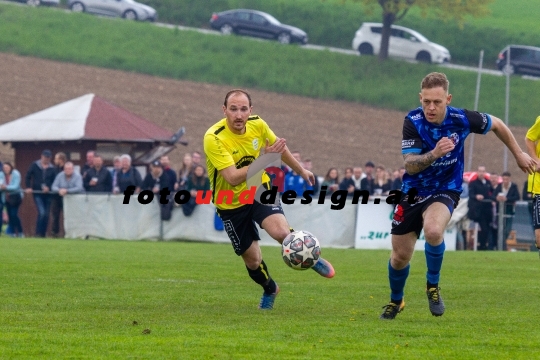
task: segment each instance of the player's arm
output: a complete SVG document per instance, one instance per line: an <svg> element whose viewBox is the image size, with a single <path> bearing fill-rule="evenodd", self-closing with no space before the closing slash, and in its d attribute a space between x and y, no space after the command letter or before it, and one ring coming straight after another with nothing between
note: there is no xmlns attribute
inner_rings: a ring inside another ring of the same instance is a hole
<svg viewBox="0 0 540 360"><path fill-rule="evenodd" d="M455 147L452 141L446 137L441 139L433 150L420 154L423 148L423 143L420 135L410 119L406 117L403 126L402 152L404 160L404 166L408 175L413 175L422 171L430 166L438 158L445 155Z"/></svg>
<svg viewBox="0 0 540 360"><path fill-rule="evenodd" d="M453 150L455 146L453 141L446 137L442 137L437 143L435 148L427 153L421 154L408 153L403 155L404 159L404 166L407 172L411 175L418 173L429 167L433 162L439 158L444 156L448 153Z"/></svg>
<svg viewBox="0 0 540 360"><path fill-rule="evenodd" d="M540 170L539 165L540 167L540 159L537 154L537 150L538 142L540 139L540 116L538 116L535 122L528 130L525 137L525 142L528 154L537 162L537 167L536 171L539 172Z"/></svg>
<svg viewBox="0 0 540 360"><path fill-rule="evenodd" d="M235 186L239 185L247 180L247 174L249 166L245 166L239 169L232 165L220 170L220 173L222 176L230 185ZM268 138L265 149L265 153L269 153L274 152L283 154L286 148L285 139L278 139L270 146L269 143ZM291 156L292 159L292 153Z"/></svg>
<svg viewBox="0 0 540 360"><path fill-rule="evenodd" d="M232 186L236 186L246 181L247 177L248 166L245 166L239 169L232 165L219 171L220 175Z"/></svg>
<svg viewBox="0 0 540 360"><path fill-rule="evenodd" d="M283 162L291 168L294 172L298 174L311 186L315 183L315 178L312 172L308 170L303 168L301 164L293 157L289 149L285 145L285 148L281 158Z"/></svg>
<svg viewBox="0 0 540 360"><path fill-rule="evenodd" d="M491 116L491 129L496 135L507 147L513 155L518 165L523 171L532 174L536 170L537 166L537 161L527 154L528 153L523 152L509 128L502 122L502 120L494 116Z"/></svg>

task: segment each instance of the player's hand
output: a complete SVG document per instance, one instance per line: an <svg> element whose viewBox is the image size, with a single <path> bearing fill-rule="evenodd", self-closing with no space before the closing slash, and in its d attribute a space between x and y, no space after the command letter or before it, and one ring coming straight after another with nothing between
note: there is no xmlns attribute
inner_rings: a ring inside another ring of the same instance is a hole
<svg viewBox="0 0 540 360"><path fill-rule="evenodd" d="M436 147L432 150L433 154L437 158L439 158L443 156L452 151L455 147L455 146L452 140L447 137L443 137L437 142Z"/></svg>
<svg viewBox="0 0 540 360"><path fill-rule="evenodd" d="M522 152L516 157L516 161L518 165L522 171L527 173L532 174L537 170L539 165L536 160L531 157L526 153Z"/></svg>
<svg viewBox="0 0 540 360"><path fill-rule="evenodd" d="M304 169L303 170L301 174L299 174L311 187L315 182L315 178L312 172L308 170Z"/></svg>
<svg viewBox="0 0 540 360"><path fill-rule="evenodd" d="M265 153L278 153L283 154L286 148L286 140L282 138L277 138L274 144L270 145L269 144L269 139L267 138L266 140Z"/></svg>

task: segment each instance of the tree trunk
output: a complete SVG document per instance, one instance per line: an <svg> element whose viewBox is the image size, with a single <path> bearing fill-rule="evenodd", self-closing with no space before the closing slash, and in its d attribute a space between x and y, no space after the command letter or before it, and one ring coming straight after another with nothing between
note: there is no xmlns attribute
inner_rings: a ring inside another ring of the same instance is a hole
<svg viewBox="0 0 540 360"><path fill-rule="evenodd" d="M391 26L394 22L397 14L391 13L383 13L383 25L382 29L381 38L380 49L378 58L382 61L386 60L388 57L388 52L390 40L391 30Z"/></svg>

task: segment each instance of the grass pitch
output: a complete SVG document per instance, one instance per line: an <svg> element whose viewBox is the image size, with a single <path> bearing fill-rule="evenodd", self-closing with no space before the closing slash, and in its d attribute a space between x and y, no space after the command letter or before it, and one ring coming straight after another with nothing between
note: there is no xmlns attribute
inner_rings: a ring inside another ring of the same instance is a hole
<svg viewBox="0 0 540 360"><path fill-rule="evenodd" d="M429 312L425 292L425 261L422 251L414 255L405 298L407 306L395 321L382 321L377 318L388 299L387 262L389 251L377 251L323 248L323 255L335 265L335 279L322 278L312 271L295 271L285 266L280 257L279 247L263 247L263 254L271 274L281 286L281 292L272 311L259 311L257 307L262 290L250 280L243 264L228 244L159 242L98 241L0 238L0 359L65 358L218 359L390 359L458 358L463 359L529 359L537 357L539 339L537 301L540 286L537 277L540 262L537 253L446 252L440 288L448 310L442 318L433 317Z"/></svg>

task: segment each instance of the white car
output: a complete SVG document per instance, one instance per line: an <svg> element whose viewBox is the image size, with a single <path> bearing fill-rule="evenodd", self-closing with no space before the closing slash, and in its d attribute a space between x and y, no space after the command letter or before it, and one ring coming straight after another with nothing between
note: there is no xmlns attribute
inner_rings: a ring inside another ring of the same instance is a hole
<svg viewBox="0 0 540 360"><path fill-rule="evenodd" d="M451 58L450 53L445 47L431 42L421 34L411 29L402 26L392 25L388 53L389 57L396 57L416 60L431 63L440 63L449 62ZM382 23L363 23L356 33L352 43L352 48L358 51L362 55L378 55L380 50L381 37L382 27Z"/></svg>
<svg viewBox="0 0 540 360"><path fill-rule="evenodd" d="M131 20L150 21L157 21L157 13L155 9L147 5L136 2L132 0L68 0L67 6L74 12L86 12L101 15L121 17Z"/></svg>

